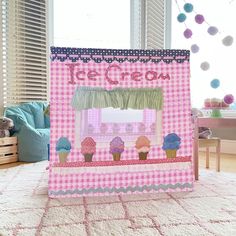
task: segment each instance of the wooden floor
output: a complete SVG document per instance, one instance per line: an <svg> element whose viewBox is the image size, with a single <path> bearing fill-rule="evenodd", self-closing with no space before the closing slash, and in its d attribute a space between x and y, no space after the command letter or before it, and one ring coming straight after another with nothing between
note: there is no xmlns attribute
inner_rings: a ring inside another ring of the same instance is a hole
<svg viewBox="0 0 236 236"><path fill-rule="evenodd" d="M14 162L16 163L12 163L0 165L0 169L5 169L17 166L24 164L28 164L30 163L20 162Z"/></svg>
<svg viewBox="0 0 236 236"><path fill-rule="evenodd" d="M232 172L236 173L236 155L222 154L221 155L220 162L221 160L220 167L221 171L228 172ZM205 168L206 164L206 160L205 153L203 152L199 152L199 164L200 168ZM216 157L215 153L210 153L210 168L208 169L212 169L215 170L216 168Z"/></svg>
<svg viewBox="0 0 236 236"><path fill-rule="evenodd" d="M221 171L228 172L232 172L236 173L236 155L222 154L221 155ZM200 159L199 160L199 164L200 168L205 168L205 154L204 152L200 152L199 155ZM216 166L216 162L215 155L216 154L212 153L210 155L210 169L211 169L215 170ZM10 168L16 166L23 164L23 162L17 162L15 163L8 164L2 165L0 165L0 169Z"/></svg>

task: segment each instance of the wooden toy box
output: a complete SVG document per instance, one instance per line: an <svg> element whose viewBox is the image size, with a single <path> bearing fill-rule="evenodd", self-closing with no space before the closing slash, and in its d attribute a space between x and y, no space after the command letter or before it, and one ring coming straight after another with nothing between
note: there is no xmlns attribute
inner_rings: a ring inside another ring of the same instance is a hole
<svg viewBox="0 0 236 236"><path fill-rule="evenodd" d="M4 164L13 162L17 162L18 161L17 148L17 137L3 137L5 138L0 138L0 164Z"/></svg>

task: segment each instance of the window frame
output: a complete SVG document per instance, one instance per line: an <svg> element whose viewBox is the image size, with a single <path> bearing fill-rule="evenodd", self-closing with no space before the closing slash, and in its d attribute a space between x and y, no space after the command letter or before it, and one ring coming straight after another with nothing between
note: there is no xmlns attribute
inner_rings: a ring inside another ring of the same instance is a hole
<svg viewBox="0 0 236 236"><path fill-rule="evenodd" d="M139 0L130 0L131 7L130 18L131 29L130 34L131 49L171 49L171 16L172 0L151 0L147 1ZM163 34L162 42L157 43L153 43L152 35L158 35ZM162 20L159 14L153 14L149 17L153 11L157 10L158 8L162 8L163 12L163 18ZM161 20L163 24L161 28L151 26L156 22L160 22ZM162 30L159 32L157 31Z"/></svg>

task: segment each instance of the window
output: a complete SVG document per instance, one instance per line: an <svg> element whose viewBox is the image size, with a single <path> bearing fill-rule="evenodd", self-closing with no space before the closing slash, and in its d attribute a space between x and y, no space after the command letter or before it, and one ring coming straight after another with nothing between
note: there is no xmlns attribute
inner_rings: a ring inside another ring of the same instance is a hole
<svg viewBox="0 0 236 236"><path fill-rule="evenodd" d="M49 0L51 1L43 0L39 1L33 0L0 0L1 24L1 41L0 52L2 73L0 77L0 94L4 94L0 98L0 114L4 106L15 103L19 103L34 100L49 100L48 51L49 43L54 46L77 47L108 48L164 48L164 40L167 41L168 37L165 37L168 32L165 27L166 22L164 18L165 4L168 5L171 1L155 0L144 1L142 0L85 0Z"/></svg>
<svg viewBox="0 0 236 236"><path fill-rule="evenodd" d="M143 120L143 110L137 110L131 109L123 110L111 108L103 108L105 109L101 109L101 123L121 123L142 122Z"/></svg>
<svg viewBox="0 0 236 236"><path fill-rule="evenodd" d="M131 12L130 10L131 18L131 47L135 49L135 48L148 49L158 49L169 48L170 46L169 40L170 36L170 29L169 25L170 21L170 15L168 11L171 7L171 0L150 0L146 1L138 0L131 0Z"/></svg>
<svg viewBox="0 0 236 236"><path fill-rule="evenodd" d="M118 109L114 112L112 108L106 109L91 109L85 110L76 113L76 135L76 146L80 147L81 140L88 136L93 136L96 140L98 146L103 147L107 147L108 144L114 136L121 136L125 142L127 146L134 146L135 141L139 135L144 135L150 138L152 145L160 144L162 137L162 126L161 124L162 114L161 110L159 111L149 109L139 110L133 110L132 115L133 119L129 119L130 116L126 115L132 111L130 110L119 110L120 116L123 112L125 114L119 119L112 120L112 116L118 111ZM103 117L104 113L109 116ZM82 124L79 127L78 124ZM109 112L106 114L107 110Z"/></svg>
<svg viewBox="0 0 236 236"><path fill-rule="evenodd" d="M130 48L130 2L127 0L102 0L96 1L98 0L54 0L54 46L66 47L105 48Z"/></svg>
<svg viewBox="0 0 236 236"><path fill-rule="evenodd" d="M66 0L54 0L53 9L53 29L54 33L53 38L53 46L67 47L104 48L137 48L160 49L165 47L169 47L168 39L170 38L169 31L166 27L169 23L169 18L165 19L165 9L170 8L171 4L170 5L171 0L150 0L146 1L140 0L85 0Z"/></svg>
<svg viewBox="0 0 236 236"><path fill-rule="evenodd" d="M1 64L0 88L2 89L0 99L0 106L1 110L5 106L35 100L42 100L44 101L48 99L48 53L47 12L47 1L20 0L16 1L12 0L0 0L1 24L1 44L0 48Z"/></svg>
<svg viewBox="0 0 236 236"><path fill-rule="evenodd" d="M100 88L78 87L73 95L71 105L76 111L75 129L76 139L76 146L80 147L81 140L88 136L94 137L99 147L107 146L108 144L114 136L121 136L126 143L127 146L134 146L134 143L138 136L144 135L149 137L153 145L160 143L162 131L162 121L161 123L163 100L163 93L161 88L140 88L116 89L108 90Z"/></svg>
<svg viewBox="0 0 236 236"><path fill-rule="evenodd" d="M134 146L135 141L139 135L144 135L150 138L152 145L160 144L162 137L162 127L161 123L162 115L162 111L150 110L151 109L137 110L132 111L132 114L133 119L127 120L127 113L131 112L130 110L119 110L120 114L125 113L125 116L117 120L117 116L114 122L111 117L116 113L110 111L114 110L111 108L106 109L92 109L84 110L80 112L76 112L75 130L76 134L76 146L80 147L81 140L88 136L91 136L95 138L98 146L103 147L107 147L108 144L114 136L121 136L125 142L127 146ZM104 115L112 114L104 118L102 113L107 111L110 110L108 114Z"/></svg>
<svg viewBox="0 0 236 236"><path fill-rule="evenodd" d="M235 79L236 75L235 68L235 60L236 46L235 42L230 46L227 47L222 44L222 40L225 36L230 35L236 40L236 28L232 26L232 22L235 22L236 18L235 11L236 13L236 1L226 1L224 0L214 1L214 7L212 1L208 0L201 0L197 1L191 1L194 5L194 12L190 13L186 13L187 18L185 24L177 22L177 17L180 12L184 12L183 7L186 1L172 1L172 48L190 49L192 44L197 44L200 49L198 53L191 53L191 84L192 106L199 108L203 107L205 98L218 98L222 99L226 94L233 94L236 98L236 92ZM218 28L219 32L214 36L209 35L207 32L208 26L214 26ZM196 14L202 14L206 20L201 24L197 24L194 19ZM192 37L188 39L184 38L183 33L186 27L191 29L193 33ZM210 86L211 81L216 78L220 80L220 85L216 90ZM210 68L205 71L200 68L201 63L206 61L210 64Z"/></svg>
<svg viewBox="0 0 236 236"><path fill-rule="evenodd" d="M54 0L54 46L66 47L95 48L145 48L152 49L156 48L160 49L164 48L165 34L165 3L171 1L155 0L144 1L142 0L98 0L66 0ZM153 137L154 143L161 139L161 128L156 133L156 120L158 120L157 125L161 126L161 112L157 112L152 110L115 110L111 108L105 109L90 109L77 113L76 118L76 132L80 132L80 140L76 140L79 147L81 139L91 134L96 137L96 141L110 141L114 134L126 134L127 140L134 140L134 135L142 131L144 135L149 135Z"/></svg>

